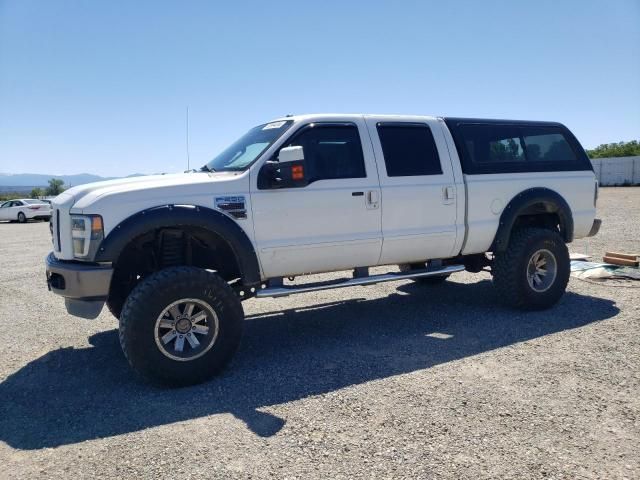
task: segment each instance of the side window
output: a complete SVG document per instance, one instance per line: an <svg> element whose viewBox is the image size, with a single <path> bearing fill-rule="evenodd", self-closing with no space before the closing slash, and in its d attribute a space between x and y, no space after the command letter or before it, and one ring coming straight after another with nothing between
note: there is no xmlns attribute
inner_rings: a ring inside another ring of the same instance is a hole
<svg viewBox="0 0 640 480"><path fill-rule="evenodd" d="M435 141L430 128L425 124L391 123L378 123L377 128L382 148L386 170L389 177L432 175L442 174L441 166Z"/></svg>
<svg viewBox="0 0 640 480"><path fill-rule="evenodd" d="M525 160L523 148L519 137L512 137L510 138L493 140L489 142L489 155L488 162L520 162Z"/></svg>
<svg viewBox="0 0 640 480"><path fill-rule="evenodd" d="M492 123L462 123L451 127L457 147L461 150L463 172L469 174L481 174L531 172L576 171L593 170L587 157L576 148L575 141L563 127L554 125L528 125L524 123L502 124Z"/></svg>
<svg viewBox="0 0 640 480"><path fill-rule="evenodd" d="M575 153L562 133L557 128L549 127L525 127L522 130L526 151L528 161L545 162L576 162L577 158Z"/></svg>
<svg viewBox="0 0 640 480"><path fill-rule="evenodd" d="M286 146L302 146L304 151L307 176L309 183L320 180L327 179L362 178L366 177L364 158L361 142L357 127L353 125L326 125L316 124L315 126L305 129L294 137Z"/></svg>
<svg viewBox="0 0 640 480"><path fill-rule="evenodd" d="M484 164L524 162L525 158L524 148L521 142L519 130L515 127L491 125L465 125L461 128L465 141L465 145L467 153L473 163Z"/></svg>

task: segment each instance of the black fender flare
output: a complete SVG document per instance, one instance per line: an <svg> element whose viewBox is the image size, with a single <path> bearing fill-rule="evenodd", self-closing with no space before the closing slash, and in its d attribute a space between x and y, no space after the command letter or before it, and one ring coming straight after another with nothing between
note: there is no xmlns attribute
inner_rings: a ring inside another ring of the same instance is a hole
<svg viewBox="0 0 640 480"><path fill-rule="evenodd" d="M100 244L94 262L115 262L130 241L150 231L161 228L187 226L206 229L218 235L227 242L237 259L243 283L247 285L255 284L261 281L259 264L256 252L251 241L243 230L236 222L226 215L218 211L205 207L194 205L164 205L146 209L130 216L117 225Z"/></svg>
<svg viewBox="0 0 640 480"><path fill-rule="evenodd" d="M523 191L512 198L501 214L498 228L491 247L491 251L504 251L508 244L513 227L518 217L522 215L541 213L553 213L557 214L559 219L560 233L566 243L570 243L573 239L574 225L571 209L566 201L561 195L554 191L543 187L536 187ZM543 205L544 211L531 212L534 205Z"/></svg>

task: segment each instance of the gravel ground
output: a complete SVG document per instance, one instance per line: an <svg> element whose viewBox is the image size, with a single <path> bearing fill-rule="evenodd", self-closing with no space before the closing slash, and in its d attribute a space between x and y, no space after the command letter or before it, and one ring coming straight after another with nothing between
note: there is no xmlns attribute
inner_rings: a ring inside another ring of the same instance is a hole
<svg viewBox="0 0 640 480"><path fill-rule="evenodd" d="M0 478L80 478L84 477L261 478L640 478L640 338L640 289L591 284L572 279L567 293L556 307L546 312L524 314L498 307L488 274L458 274L440 287L401 282L245 302L246 334L240 351L224 375L204 385L178 390L161 390L139 382L131 373L119 349L115 320L105 310L95 322L67 316L61 299L45 290L43 260L51 245L46 223L0 225ZM640 251L640 187L601 189L598 214L605 222L598 238L575 242L570 249L600 255L607 249Z"/></svg>

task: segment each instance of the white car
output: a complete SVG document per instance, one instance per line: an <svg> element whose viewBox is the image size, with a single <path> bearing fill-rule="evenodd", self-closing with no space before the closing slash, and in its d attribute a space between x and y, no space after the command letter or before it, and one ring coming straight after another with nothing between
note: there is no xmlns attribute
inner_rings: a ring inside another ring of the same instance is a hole
<svg viewBox="0 0 640 480"><path fill-rule="evenodd" d="M426 284L442 283L455 272L491 270L498 298L509 306L526 309L548 309L562 297L569 279L570 265L567 242L597 234L601 222L596 217L597 182L589 158L572 133L559 123L413 116L320 114L285 117L257 126L197 172L113 180L74 187L54 198L52 219L53 251L46 260L48 285L53 292L64 297L68 313L94 319L105 305L120 320L120 343L131 366L144 377L160 383L184 385L200 382L222 370L239 344L243 323L242 300L409 279ZM352 276L328 282L296 282L296 277L315 273L352 270ZM388 273L369 273L369 267L392 266Z"/></svg>
<svg viewBox="0 0 640 480"><path fill-rule="evenodd" d="M49 221L51 214L51 205L43 201L31 199L15 199L2 203L0 206L0 220L9 221L17 221L24 224L29 219L38 220L42 220Z"/></svg>

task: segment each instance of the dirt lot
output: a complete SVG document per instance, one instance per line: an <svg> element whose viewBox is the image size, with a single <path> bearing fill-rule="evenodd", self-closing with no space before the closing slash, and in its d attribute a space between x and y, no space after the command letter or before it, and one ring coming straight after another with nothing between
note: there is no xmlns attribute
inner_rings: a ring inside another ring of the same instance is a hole
<svg viewBox="0 0 640 480"><path fill-rule="evenodd" d="M158 477L187 478L508 478L640 478L640 289L597 285L573 279L563 300L551 311L525 314L498 307L488 274L459 274L440 287L401 282L300 295L278 300L250 300L244 304L247 317L244 344L225 375L201 386L178 390L162 390L140 383L131 373L119 347L115 320L105 310L95 322L67 316L61 299L45 290L43 260L51 245L46 223L0 225L0 478ZM604 249L640 250L640 188L602 189L598 210L605 223L598 238L575 242L570 249L602 255Z"/></svg>

